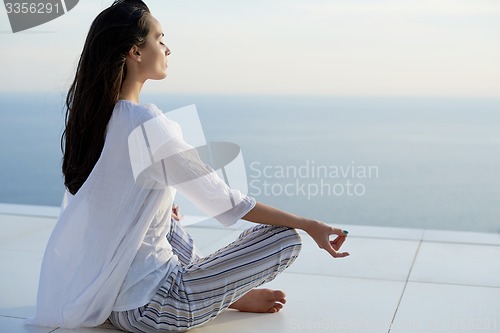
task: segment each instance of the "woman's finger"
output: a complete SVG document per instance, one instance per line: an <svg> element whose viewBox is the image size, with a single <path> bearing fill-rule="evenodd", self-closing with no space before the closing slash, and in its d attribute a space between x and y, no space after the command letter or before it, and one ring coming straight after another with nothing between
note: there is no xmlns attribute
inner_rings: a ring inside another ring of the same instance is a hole
<svg viewBox="0 0 500 333"><path fill-rule="evenodd" d="M348 232L347 230L343 230L338 228L332 227L331 228L331 234L335 234L339 236L347 236Z"/></svg>
<svg viewBox="0 0 500 333"><path fill-rule="evenodd" d="M347 252L338 252L331 246L328 247L324 249L332 255L332 257L336 258L340 258L344 257L349 256L349 253Z"/></svg>
<svg viewBox="0 0 500 333"><path fill-rule="evenodd" d="M338 236L336 239L330 242L332 246L335 250L339 250L343 243L345 242L346 238L345 236Z"/></svg>
<svg viewBox="0 0 500 333"><path fill-rule="evenodd" d="M180 221L183 217L184 216L180 214L180 207L178 205L174 205L173 207L172 205L172 216L176 221Z"/></svg>

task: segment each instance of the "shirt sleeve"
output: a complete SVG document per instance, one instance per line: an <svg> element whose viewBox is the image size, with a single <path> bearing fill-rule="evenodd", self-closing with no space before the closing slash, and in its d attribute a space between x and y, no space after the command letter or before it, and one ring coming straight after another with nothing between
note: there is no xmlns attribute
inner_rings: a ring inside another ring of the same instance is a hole
<svg viewBox="0 0 500 333"><path fill-rule="evenodd" d="M161 114L144 123L133 131L129 137L129 150L135 179L138 185L155 188L168 186L172 186L185 196L207 215L216 219L225 226L229 226L235 223L256 205L255 198L250 197L236 189L232 189L221 179L213 168L201 158L197 148L193 147L183 140L179 125Z"/></svg>

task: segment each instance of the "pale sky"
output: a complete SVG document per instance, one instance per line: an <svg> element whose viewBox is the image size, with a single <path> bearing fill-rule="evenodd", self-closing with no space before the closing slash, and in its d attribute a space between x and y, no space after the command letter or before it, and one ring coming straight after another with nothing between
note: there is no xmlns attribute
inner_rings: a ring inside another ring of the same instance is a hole
<svg viewBox="0 0 500 333"><path fill-rule="evenodd" d="M144 92L187 93L301 94L310 95L416 96L477 97L500 98L500 0L258 0L248 1L226 0L152 0L146 1L155 17L162 21L167 43L171 51L167 80L146 83ZM19 91L65 92L74 75L74 70L89 27L94 17L113 2L108 0L81 0L76 7L65 15L43 25L15 34L11 32L5 8L0 8L0 45L2 46L0 92Z"/></svg>

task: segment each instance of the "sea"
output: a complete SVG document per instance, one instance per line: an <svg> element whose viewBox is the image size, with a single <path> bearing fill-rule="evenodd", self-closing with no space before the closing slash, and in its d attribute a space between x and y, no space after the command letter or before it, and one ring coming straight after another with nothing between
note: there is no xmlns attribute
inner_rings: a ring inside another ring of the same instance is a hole
<svg viewBox="0 0 500 333"><path fill-rule="evenodd" d="M207 141L234 143L240 147L244 163L249 194L261 202L301 215L331 223L500 233L500 99L432 97L311 96L283 95L256 95L146 94L141 97L141 103L154 103L164 112L195 104ZM64 190L61 168L60 138L64 127L64 91L40 93L0 93L0 203L59 206ZM191 209L189 203L180 205L184 214L189 214Z"/></svg>

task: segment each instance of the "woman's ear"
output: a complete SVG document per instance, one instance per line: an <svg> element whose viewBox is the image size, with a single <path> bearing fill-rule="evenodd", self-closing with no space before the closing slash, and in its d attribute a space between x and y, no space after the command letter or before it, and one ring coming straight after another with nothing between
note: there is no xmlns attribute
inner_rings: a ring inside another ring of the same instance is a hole
<svg viewBox="0 0 500 333"><path fill-rule="evenodd" d="M135 45L129 50L128 55L131 59L135 61L140 62L142 61L141 57L141 53L139 47L136 45Z"/></svg>

